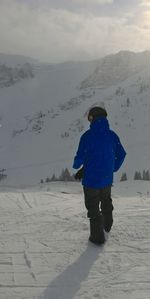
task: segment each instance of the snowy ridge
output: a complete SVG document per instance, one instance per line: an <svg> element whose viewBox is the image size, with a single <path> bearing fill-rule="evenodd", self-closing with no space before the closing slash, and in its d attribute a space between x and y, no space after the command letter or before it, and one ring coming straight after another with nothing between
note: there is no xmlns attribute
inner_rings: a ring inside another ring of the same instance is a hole
<svg viewBox="0 0 150 299"><path fill-rule="evenodd" d="M130 52L126 51L122 51L118 53L118 54L106 56L105 58L101 59L96 68L93 74L90 75L87 79L82 82L81 87L82 88L98 86L98 87L105 88L112 86L129 78L141 71L149 65L150 61L150 52L146 51L143 53L139 53L135 55L135 53Z"/></svg>
<svg viewBox="0 0 150 299"><path fill-rule="evenodd" d="M21 55L14 55L2 53L0 53L0 64L6 64L7 66L12 67L21 66L27 63L31 64L34 65L32 64L37 64L38 62L37 60L32 58Z"/></svg>

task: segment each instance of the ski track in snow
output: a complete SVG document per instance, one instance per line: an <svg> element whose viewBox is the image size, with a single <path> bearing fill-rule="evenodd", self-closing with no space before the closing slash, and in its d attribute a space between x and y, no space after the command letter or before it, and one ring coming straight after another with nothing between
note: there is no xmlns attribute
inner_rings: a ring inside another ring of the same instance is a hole
<svg viewBox="0 0 150 299"><path fill-rule="evenodd" d="M75 185L74 189L75 193L71 193L71 187L68 185L62 185L62 189L55 184L54 189L50 191L42 190L30 190L4 191L0 193L0 299L36 299L40 298L45 299L111 299L132 299L150 299L150 224L150 198L142 193L135 196L127 197L119 195L118 190L113 190L114 195L113 200L115 208L114 213L114 226L105 245L100 247L93 245L88 242L89 230L89 225L84 206L83 195L80 185Z"/></svg>

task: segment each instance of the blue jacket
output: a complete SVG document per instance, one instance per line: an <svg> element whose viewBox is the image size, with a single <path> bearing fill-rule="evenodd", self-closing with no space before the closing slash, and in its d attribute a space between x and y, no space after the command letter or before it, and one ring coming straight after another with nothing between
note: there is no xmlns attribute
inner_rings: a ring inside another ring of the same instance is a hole
<svg viewBox="0 0 150 299"><path fill-rule="evenodd" d="M81 136L78 149L76 155L74 159L73 168L76 169L80 168L83 164L84 172L82 182L83 186L88 187L95 188L97 189L112 185L113 179L113 172L115 172L119 169L123 162L126 155L126 153L121 143L119 138L116 133L109 129L109 124L107 118L103 117L99 117L94 121L90 125L90 129L88 130Z"/></svg>

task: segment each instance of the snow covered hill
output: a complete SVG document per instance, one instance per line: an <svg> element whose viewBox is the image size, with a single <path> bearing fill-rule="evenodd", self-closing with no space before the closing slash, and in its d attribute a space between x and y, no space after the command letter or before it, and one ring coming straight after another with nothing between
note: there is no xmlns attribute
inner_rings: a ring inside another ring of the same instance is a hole
<svg viewBox="0 0 150 299"><path fill-rule="evenodd" d="M150 278L150 231L149 227L150 221L150 184L147 182L122 182L117 184L112 190L112 195L114 206L114 225L105 246L99 247L88 242L89 232L89 224L84 206L82 187L79 183L57 183L46 184L39 188L26 189L2 188L0 196L0 299L7 299L92 299L111 299L149 299Z"/></svg>
<svg viewBox="0 0 150 299"><path fill-rule="evenodd" d="M62 168L68 167L72 172L72 162L81 134L88 128L89 124L87 120L86 113L91 106L98 105L105 106L107 110L111 127L119 134L128 154L124 165L116 178L120 178L122 172L126 172L128 179L133 178L135 171L150 170L150 103L149 99L150 89L150 52L147 51L142 53L120 52L118 54L107 56L99 61L87 62L70 62L54 65L49 65L29 62L32 68L33 76L19 80L13 85L6 87L0 88L0 169L6 169L7 179L1 181L0 185L30 185L39 183L41 179L44 179L54 173L60 175Z"/></svg>
<svg viewBox="0 0 150 299"><path fill-rule="evenodd" d="M4 64L0 65L0 88L6 87L10 87L10 86L15 84L24 79L31 78L33 78L34 77L32 67L30 64L27 63L23 65L18 67L9 67Z"/></svg>
<svg viewBox="0 0 150 299"><path fill-rule="evenodd" d="M35 59L28 57L20 55L14 55L2 53L0 53L0 65L3 64L8 65L6 66L12 67L21 66L27 63L32 64L36 64L38 61Z"/></svg>
<svg viewBox="0 0 150 299"><path fill-rule="evenodd" d="M134 75L135 75L147 67L150 63L150 51L146 51L141 53L134 54L136 53L125 51L121 51L116 55L111 55L107 56L103 59L100 60L93 74L88 77L87 79L82 82L82 88L89 87L97 86L102 88L106 88L110 86L118 84L118 83L123 81Z"/></svg>

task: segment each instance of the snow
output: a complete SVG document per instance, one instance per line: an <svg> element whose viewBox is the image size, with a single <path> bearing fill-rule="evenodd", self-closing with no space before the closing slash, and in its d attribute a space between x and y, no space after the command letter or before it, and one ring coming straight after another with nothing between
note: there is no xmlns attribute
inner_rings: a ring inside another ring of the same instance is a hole
<svg viewBox="0 0 150 299"><path fill-rule="evenodd" d="M0 158L0 162L1 168L5 168L8 176L4 183L10 186L15 186L37 184L41 179L45 180L47 176L51 176L55 172L60 175L62 168L71 167L74 153L72 147L74 142L71 137L69 144L60 136L67 131L70 124L78 119L72 108L64 111L64 106L66 109L71 102L74 107L77 101L83 102L80 98L83 92L79 91L79 86L81 82L89 72L94 69L95 63L90 62L88 63L69 63L57 65L34 65L34 78L27 79L7 88L0 88L0 121L1 125ZM37 116L42 112L43 118ZM70 153L68 155L68 148Z"/></svg>
<svg viewBox="0 0 150 299"><path fill-rule="evenodd" d="M0 53L0 64L5 64L12 67L15 67L19 65L22 65L28 62L29 63L34 64L38 62L37 60L32 58L20 55L13 55L4 53Z"/></svg>
<svg viewBox="0 0 150 299"><path fill-rule="evenodd" d="M149 99L150 89L150 51L141 53L121 52L117 54L108 56L99 61L87 62L67 62L62 64L52 65L32 63L34 77L22 80L11 86L0 88L0 169L6 169L7 179L0 182L0 185L15 186L27 186L40 183L41 179L45 180L47 177L51 177L54 173L59 176L63 168L67 168L72 172L72 162L77 149L80 136L90 127L87 118L86 113L91 106L100 105L104 105L108 113L108 119L111 127L119 136L127 152L127 156L124 164L117 176L119 181L123 172L126 172L128 179L133 179L135 171L150 170L150 129L150 103ZM5 60L0 57L0 64ZM104 81L106 84L105 88L102 88ZM23 63L29 60L24 58Z"/></svg>
<svg viewBox="0 0 150 299"><path fill-rule="evenodd" d="M63 183L61 182L38 185L40 186L21 189L1 187L0 198L0 299L33 299L37 298L48 299L89 299L93 298L108 299L122 299L126 298L131 299L146 299L150 298L150 232L149 228L150 220L150 182L134 181L129 184L129 182L121 182L116 184L112 189L112 195L114 206L114 224L108 240L104 246L99 247L88 242L89 232L89 225L84 204L82 186L78 183L74 182L70 183Z"/></svg>
<svg viewBox="0 0 150 299"><path fill-rule="evenodd" d="M8 87L0 88L0 131L1 135L0 150L0 161L1 169L6 168L7 179L2 181L0 185L0 299L92 299L96 298L105 299L132 299L150 299L150 232L149 228L150 220L150 182L138 181L131 181L135 171L150 169L150 145L149 141L150 111L149 95L150 91L150 70L149 65L150 53L143 52L140 57L136 54L123 52L112 57L108 57L101 61L78 63L71 62L55 65L38 64L23 57L9 57L0 55L0 63L8 62L8 66L22 65L27 61L32 64L34 72L34 78L27 79ZM128 181L117 183L116 175L112 195L114 206L114 225L105 245L100 247L88 243L89 231L89 223L84 205L82 186L78 183L64 183L60 182L36 185L42 180L53 174L59 175L64 167L72 170L72 162L81 135L88 127L86 112L93 105L104 105L108 113L111 127L119 134L127 152L127 157L118 178L123 171L127 173ZM105 81L107 88L101 88Z"/></svg>

